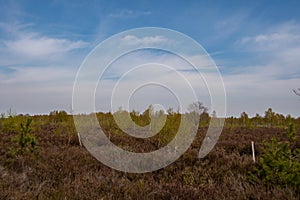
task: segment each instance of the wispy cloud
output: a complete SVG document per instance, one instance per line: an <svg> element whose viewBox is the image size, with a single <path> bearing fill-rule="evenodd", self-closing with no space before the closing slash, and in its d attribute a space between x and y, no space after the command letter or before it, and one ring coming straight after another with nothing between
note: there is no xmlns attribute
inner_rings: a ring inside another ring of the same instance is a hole
<svg viewBox="0 0 300 200"><path fill-rule="evenodd" d="M0 92L1 106L6 109L10 107L14 108L19 112L27 112L32 113L39 112L41 113L60 108L68 110L71 103L72 86L76 74L77 68L80 64L83 55L78 55L79 49L87 47L88 43L80 40L74 41L68 38L58 38L35 31L32 24L12 23L0 23L0 30L4 36L0 41Z"/></svg>
<svg viewBox="0 0 300 200"><path fill-rule="evenodd" d="M10 52L26 56L34 57L47 56L55 54L65 53L73 50L85 47L87 43L80 41L75 41L75 42L65 39L63 39L51 38L43 36L32 36L28 37L23 37L16 40L3 41L6 47Z"/></svg>
<svg viewBox="0 0 300 200"><path fill-rule="evenodd" d="M1 40L4 45L2 51L5 51L14 55L29 57L47 57L52 55L66 53L78 49L86 47L88 43L80 40L78 41L72 41L68 39L62 38L58 38L46 36L36 32L31 31L27 31L25 28L29 25L21 25L11 26L13 25L8 26L2 24L1 28L8 33L12 33L13 37L9 39Z"/></svg>
<svg viewBox="0 0 300 200"><path fill-rule="evenodd" d="M271 28L260 34L253 36L248 36L243 38L237 42L240 48L241 48L256 55L258 60L258 64L260 65L258 73L265 73L266 77L271 77L279 79L281 78L286 79L291 78L295 78L295 74L299 74L300 70L299 66L300 60L299 54L300 48L300 25L296 23L291 22L287 22Z"/></svg>
<svg viewBox="0 0 300 200"><path fill-rule="evenodd" d="M252 37L246 37L242 39L241 43L248 43L250 42L259 43L280 42L287 42L289 43L295 41L299 41L300 37L300 35L293 34L289 33L273 33L269 34L263 34Z"/></svg>
<svg viewBox="0 0 300 200"><path fill-rule="evenodd" d="M300 24L298 24L294 22L288 22L281 24L271 28L269 28L265 30L261 33L253 36L247 36L237 41L237 44L240 45L247 47L256 51L260 50L261 51L277 51L281 49L284 50L299 46L300 44L300 34L299 36L300 28Z"/></svg>
<svg viewBox="0 0 300 200"><path fill-rule="evenodd" d="M229 100L229 113L236 113L239 111L246 111L252 115L265 109L271 107L280 112L288 111L290 113L296 115L295 109L296 99L293 98L292 89L298 86L300 79L300 70L299 66L300 60L299 54L300 50L300 38L299 34L300 30L300 26L296 23L287 22L266 29L255 35L250 36L246 36L236 42L236 47L240 50L245 52L256 60L254 65L246 62L242 63L240 62L238 66L233 69L232 73L223 75L224 80ZM247 102L247 105L243 104Z"/></svg>
<svg viewBox="0 0 300 200"><path fill-rule="evenodd" d="M123 19L130 18L136 18L136 17L149 15L152 13L149 11L136 11L125 9L124 9L120 11L115 13L111 13L109 16L113 18L119 18Z"/></svg>
<svg viewBox="0 0 300 200"><path fill-rule="evenodd" d="M186 58L197 65L200 69L200 73L194 69L192 65L178 56L170 53L159 50L155 51L147 49L143 50L135 51L120 57L109 65L102 76L96 95L101 110L109 110L111 106L111 102L112 92L115 86L119 83L119 88L115 94L116 95L114 105L116 109L120 106L126 107L127 97L133 92L135 95L134 89L137 89L138 99L133 95L131 101L131 109L143 110L151 103L162 103L166 109L170 107L178 108L178 105L169 99L176 98L176 95L181 95L182 107L183 111L194 99L186 93L194 89L195 95L211 109L211 105L209 93L207 86L214 88L219 88L220 84L218 74L214 73L212 69L214 67L208 56L198 55L197 60L195 55L187 57ZM83 81L83 83L89 85L92 78L96 72L91 74L89 70L86 75L92 77ZM161 86L165 86L174 92L174 94L165 88ZM157 83L154 87L152 83ZM221 108L213 108L217 110ZM193 86L191 88L187 85ZM83 91L89 91L87 89Z"/></svg>
<svg viewBox="0 0 300 200"><path fill-rule="evenodd" d="M158 44L163 42L167 42L168 40L168 39L162 36L152 36L139 38L139 37L132 35L125 35L127 36L123 37L122 42L123 42L128 45L145 45Z"/></svg>

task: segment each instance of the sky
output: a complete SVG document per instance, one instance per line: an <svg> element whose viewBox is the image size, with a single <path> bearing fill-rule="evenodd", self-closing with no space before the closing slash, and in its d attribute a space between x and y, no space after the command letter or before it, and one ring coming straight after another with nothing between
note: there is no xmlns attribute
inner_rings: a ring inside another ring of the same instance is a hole
<svg viewBox="0 0 300 200"><path fill-rule="evenodd" d="M72 111L72 92L77 73L85 59L96 46L113 35L130 29L146 27L159 27L173 30L183 33L200 44L213 60L223 80L226 93L226 116L238 116L245 111L252 117L258 112L261 116L270 106L275 111L286 115L299 116L300 97L296 96L292 90L300 87L300 1L291 1L167 1L163 0L157 1L60 1L56 0L48 1L20 1L0 0L0 113L5 112L11 108L18 113L41 114L46 114L54 110L61 110ZM120 73L128 71L131 67L144 62L157 62L170 65L180 65L182 74L189 77L198 92L201 99L211 112L209 93L202 87L204 83L195 79L196 75L185 69L183 61L167 53L160 53L148 51L133 53L113 63L102 84L102 88L96 95L97 103L96 108L105 111L110 110L108 102L114 84L118 82ZM176 98L169 92L153 85L145 88L143 93L139 87L133 95L130 107L142 111L147 104L161 103L166 106ZM127 35L128 43L133 41L148 44L152 42L163 43L159 35L148 38L136 38L131 35ZM138 77L146 77L137 70L133 75L130 83L137 84L134 80ZM162 78L175 84L177 79L170 73ZM144 70L152 69L153 77L158 72L150 66ZM177 107L175 102L172 106Z"/></svg>

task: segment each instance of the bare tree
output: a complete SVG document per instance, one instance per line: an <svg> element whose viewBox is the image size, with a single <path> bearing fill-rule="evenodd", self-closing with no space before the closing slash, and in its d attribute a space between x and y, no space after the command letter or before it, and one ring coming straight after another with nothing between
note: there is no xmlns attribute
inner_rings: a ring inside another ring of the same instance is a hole
<svg viewBox="0 0 300 200"><path fill-rule="evenodd" d="M300 96L300 88L296 89L293 90L293 91L296 95Z"/></svg>
<svg viewBox="0 0 300 200"><path fill-rule="evenodd" d="M207 112L208 109L204 106L202 102L198 101L197 101L195 102L194 102L188 106L188 109L190 113L188 114L189 120L190 120L195 124L193 125L198 125L199 123L200 115L205 112Z"/></svg>
<svg viewBox="0 0 300 200"><path fill-rule="evenodd" d="M204 106L202 102L198 101L194 102L188 106L188 110L191 112L195 112L199 114L204 113L202 112L207 112L208 109Z"/></svg>

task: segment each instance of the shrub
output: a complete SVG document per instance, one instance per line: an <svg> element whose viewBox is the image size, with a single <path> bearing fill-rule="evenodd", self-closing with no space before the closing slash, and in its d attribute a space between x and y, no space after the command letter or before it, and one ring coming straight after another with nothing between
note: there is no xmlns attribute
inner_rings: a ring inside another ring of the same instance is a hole
<svg viewBox="0 0 300 200"><path fill-rule="evenodd" d="M262 179L265 184L274 184L278 186L289 186L293 187L298 188L300 187L300 148L296 146L297 133L295 129L293 124L291 124L287 132L286 136L288 137L288 141L279 141L275 138L272 138L271 142L264 142L262 152L256 170L259 178Z"/></svg>
<svg viewBox="0 0 300 200"><path fill-rule="evenodd" d="M16 121L17 121L16 117L8 116L10 117L2 119L2 124L1 122L2 127L2 131L5 133L10 134L16 133L18 130Z"/></svg>
<svg viewBox="0 0 300 200"><path fill-rule="evenodd" d="M49 117L51 122L56 123L64 122L68 121L68 115L66 111L52 111L51 113L50 111Z"/></svg>
<svg viewBox="0 0 300 200"><path fill-rule="evenodd" d="M25 126L22 122L20 126L21 128L18 135L13 138L13 141L18 143L18 148L19 148L17 152L22 154L27 151L33 152L36 148L36 143L37 145L36 139L34 136L30 134L31 130L30 125L32 121L32 119L27 119Z"/></svg>

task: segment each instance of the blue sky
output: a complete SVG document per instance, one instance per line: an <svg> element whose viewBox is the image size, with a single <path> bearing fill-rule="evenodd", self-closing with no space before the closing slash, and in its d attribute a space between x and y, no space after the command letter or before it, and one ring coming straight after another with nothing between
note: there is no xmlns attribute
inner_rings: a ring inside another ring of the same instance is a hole
<svg viewBox="0 0 300 200"><path fill-rule="evenodd" d="M77 70L88 53L100 42L115 34L129 29L143 27L160 27L172 29L183 33L200 43L210 55L218 67L224 80L227 97L227 110L228 116L237 115L244 111L252 115L256 113L263 114L268 107L272 107L277 112L299 116L299 98L293 94L292 89L299 88L300 72L300 22L299 1L149 1L29 1L6 1L2 0L0 9L0 112L4 112L10 108L14 109L19 113L48 113L52 110L58 109L71 110L72 98L72 89Z"/></svg>

